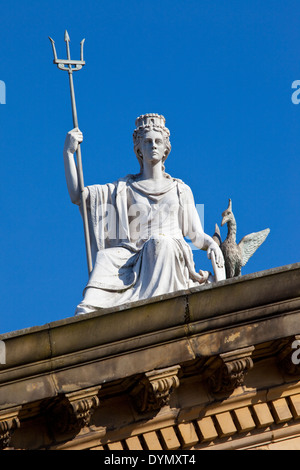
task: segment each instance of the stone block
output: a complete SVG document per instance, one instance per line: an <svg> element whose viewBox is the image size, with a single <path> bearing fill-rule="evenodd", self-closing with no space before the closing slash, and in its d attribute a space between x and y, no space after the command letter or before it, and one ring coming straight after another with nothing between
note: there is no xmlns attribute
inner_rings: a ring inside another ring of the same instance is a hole
<svg viewBox="0 0 300 470"><path fill-rule="evenodd" d="M281 398L277 400L272 400L271 405L275 420L277 424L291 420L293 417L291 412L288 406L287 402L285 398Z"/></svg>
<svg viewBox="0 0 300 470"><path fill-rule="evenodd" d="M274 420L271 413L267 403L260 403L253 405L254 417L254 419L258 428L267 427L274 423Z"/></svg>
<svg viewBox="0 0 300 470"><path fill-rule="evenodd" d="M182 443L183 448L192 446L196 444L199 440L194 427L192 423L182 423L178 425L178 429Z"/></svg>
<svg viewBox="0 0 300 470"><path fill-rule="evenodd" d="M147 450L162 450L162 447L155 431L150 431L152 432L144 433L143 436Z"/></svg>
<svg viewBox="0 0 300 470"><path fill-rule="evenodd" d="M214 439L218 438L218 434L213 422L212 418L209 416L201 419L197 421L197 425L201 436L201 442L213 441Z"/></svg>
<svg viewBox="0 0 300 470"><path fill-rule="evenodd" d="M219 436L220 438L224 437L228 437L236 433L237 429L235 425L231 416L230 412L225 412L223 413L217 414L216 417L217 424Z"/></svg>
<svg viewBox="0 0 300 470"><path fill-rule="evenodd" d="M111 450L124 450L123 447L122 443L120 441L116 441L118 442L108 443L108 449Z"/></svg>
<svg viewBox="0 0 300 470"><path fill-rule="evenodd" d="M300 394L298 394L289 397L289 406L293 415L294 420L295 419L299 419L300 417Z"/></svg>
<svg viewBox="0 0 300 470"><path fill-rule="evenodd" d="M160 430L163 443L166 450L176 450L180 448L180 443L172 426L169 427L165 428L164 428Z"/></svg>
<svg viewBox="0 0 300 470"><path fill-rule="evenodd" d="M128 447L129 450L143 450L143 449L140 442L138 437L137 436L133 436L131 437L126 439L126 443Z"/></svg>
<svg viewBox="0 0 300 470"><path fill-rule="evenodd" d="M234 410L233 412L235 419L235 423L239 432L247 432L253 430L256 426L250 411L248 407L245 407Z"/></svg>

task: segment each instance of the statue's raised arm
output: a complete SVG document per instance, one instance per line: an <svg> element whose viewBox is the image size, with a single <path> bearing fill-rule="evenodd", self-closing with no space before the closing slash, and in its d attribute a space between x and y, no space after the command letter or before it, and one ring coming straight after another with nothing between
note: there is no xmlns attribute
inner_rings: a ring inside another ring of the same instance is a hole
<svg viewBox="0 0 300 470"><path fill-rule="evenodd" d="M66 180L69 193L71 201L75 204L80 205L81 199L77 168L74 159L74 155L78 148L78 145L83 141L83 137L82 132L77 128L72 129L74 130L69 131L66 137L63 151L65 174Z"/></svg>

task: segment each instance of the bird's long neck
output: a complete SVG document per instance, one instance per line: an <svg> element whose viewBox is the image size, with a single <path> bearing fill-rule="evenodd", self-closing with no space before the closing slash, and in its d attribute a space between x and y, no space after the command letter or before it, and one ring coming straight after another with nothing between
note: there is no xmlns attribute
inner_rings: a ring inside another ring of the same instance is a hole
<svg viewBox="0 0 300 470"><path fill-rule="evenodd" d="M236 241L236 236L237 228L236 221L233 215L232 214L232 218L227 222L228 229L228 233L227 238L233 241Z"/></svg>

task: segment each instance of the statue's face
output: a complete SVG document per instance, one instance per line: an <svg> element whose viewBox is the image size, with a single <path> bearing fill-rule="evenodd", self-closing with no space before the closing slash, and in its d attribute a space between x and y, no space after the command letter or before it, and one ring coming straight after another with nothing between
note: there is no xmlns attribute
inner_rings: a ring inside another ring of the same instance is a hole
<svg viewBox="0 0 300 470"><path fill-rule="evenodd" d="M150 162L155 162L162 161L163 159L166 148L166 146L161 132L153 130L149 130L144 133L140 146L140 148L144 161L146 160Z"/></svg>

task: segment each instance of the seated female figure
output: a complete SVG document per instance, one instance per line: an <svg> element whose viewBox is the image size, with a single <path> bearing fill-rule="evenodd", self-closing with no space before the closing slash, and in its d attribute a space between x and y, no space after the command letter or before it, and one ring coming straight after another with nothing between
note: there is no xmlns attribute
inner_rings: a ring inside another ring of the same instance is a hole
<svg viewBox="0 0 300 470"><path fill-rule="evenodd" d="M222 254L218 246L211 237L204 233L191 190L185 183L165 173L164 163L171 149L169 138L169 131L165 126L165 117L154 114L146 114L137 118L133 136L135 153L140 163L140 173L136 175L129 175L113 183L89 186L83 190L87 203L93 262L93 268L84 292L84 296L76 311L77 314L87 313L100 308L106 308L185 289L209 282L210 273L202 271L196 272L191 249L185 240L187 236L196 247L207 251L208 257L214 256L216 266L222 270L224 263ZM80 193L78 187L77 173L73 155L82 139L82 134L78 129L74 129L67 134L64 151L65 171L70 196L73 203L80 205Z"/></svg>

